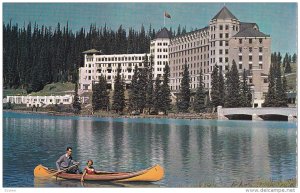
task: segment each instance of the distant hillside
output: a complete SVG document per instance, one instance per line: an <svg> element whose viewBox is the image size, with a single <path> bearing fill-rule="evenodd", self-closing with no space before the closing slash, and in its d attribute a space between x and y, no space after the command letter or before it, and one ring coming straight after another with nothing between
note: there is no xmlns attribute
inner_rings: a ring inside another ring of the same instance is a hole
<svg viewBox="0 0 300 193"><path fill-rule="evenodd" d="M288 91L296 91L297 89L297 64L295 63L291 63L292 73L285 74L287 81L287 87Z"/></svg>

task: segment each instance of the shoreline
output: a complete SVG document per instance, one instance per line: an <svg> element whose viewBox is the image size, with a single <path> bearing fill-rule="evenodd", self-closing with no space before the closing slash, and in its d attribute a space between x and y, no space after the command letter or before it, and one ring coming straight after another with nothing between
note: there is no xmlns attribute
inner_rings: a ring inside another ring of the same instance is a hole
<svg viewBox="0 0 300 193"><path fill-rule="evenodd" d="M29 114L42 114L52 116L70 116L85 117L106 118L141 118L162 119L175 119L196 120L217 120L217 113L202 113L198 114L194 113L179 113L181 114L170 113L167 115L148 115L144 114L138 115L127 115L109 114L112 112L107 112L106 111L107 115L99 114L84 114L86 113L81 114L77 114L65 112L61 112L43 111L39 111L19 110L13 110L3 109L3 112L13 112Z"/></svg>

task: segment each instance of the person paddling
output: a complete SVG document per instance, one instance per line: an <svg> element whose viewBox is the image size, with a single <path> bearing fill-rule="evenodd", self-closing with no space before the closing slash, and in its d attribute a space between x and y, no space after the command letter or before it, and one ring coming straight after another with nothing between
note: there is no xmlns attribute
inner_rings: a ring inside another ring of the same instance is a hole
<svg viewBox="0 0 300 193"><path fill-rule="evenodd" d="M85 181L84 180L84 178L86 174L88 175L92 175L101 173L100 171L96 171L92 165L93 165L93 160L88 160L87 162L87 166L85 167L81 178L81 182Z"/></svg>
<svg viewBox="0 0 300 193"><path fill-rule="evenodd" d="M71 155L72 155L72 149L71 147L67 147L66 152L67 153L63 155L56 161L56 165L59 172L68 168L71 167L71 168L66 171L66 173L70 173L79 174L79 167L78 169L79 162L74 161ZM77 166L74 166L75 165ZM72 167L73 166L75 167Z"/></svg>

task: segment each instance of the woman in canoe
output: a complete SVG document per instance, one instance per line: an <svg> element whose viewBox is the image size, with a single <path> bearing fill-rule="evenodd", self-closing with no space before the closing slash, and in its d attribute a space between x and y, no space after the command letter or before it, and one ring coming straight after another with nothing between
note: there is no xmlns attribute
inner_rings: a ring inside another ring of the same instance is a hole
<svg viewBox="0 0 300 193"><path fill-rule="evenodd" d="M92 165L93 165L93 160L88 160L87 163L87 165L84 169L81 179L82 183L84 180L84 178L86 174L91 175L98 174L101 172L96 171Z"/></svg>

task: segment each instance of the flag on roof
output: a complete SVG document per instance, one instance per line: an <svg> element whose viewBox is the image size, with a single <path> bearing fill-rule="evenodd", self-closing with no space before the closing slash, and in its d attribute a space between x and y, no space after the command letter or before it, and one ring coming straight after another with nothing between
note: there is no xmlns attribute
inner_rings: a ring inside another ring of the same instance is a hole
<svg viewBox="0 0 300 193"><path fill-rule="evenodd" d="M171 18L171 15L165 11L164 14L165 17L170 18Z"/></svg>

